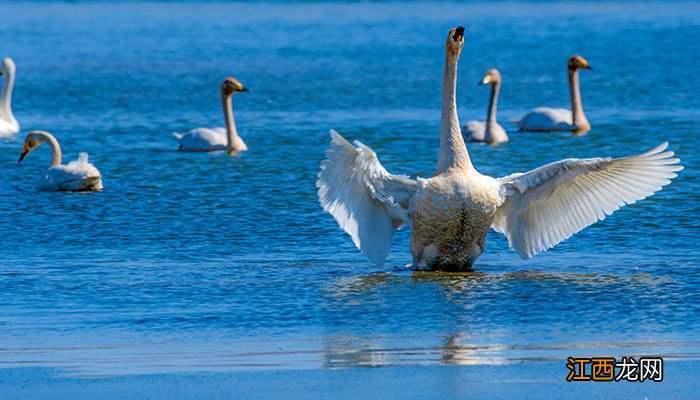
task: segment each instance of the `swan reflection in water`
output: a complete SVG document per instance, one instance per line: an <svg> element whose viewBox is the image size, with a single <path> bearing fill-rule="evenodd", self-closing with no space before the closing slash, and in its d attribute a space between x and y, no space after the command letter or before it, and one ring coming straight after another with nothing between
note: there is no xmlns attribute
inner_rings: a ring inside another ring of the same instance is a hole
<svg viewBox="0 0 700 400"><path fill-rule="evenodd" d="M666 343L657 338L650 342L640 336L615 336L616 327L635 326L631 321L662 313L668 302L660 300L669 286L675 284L672 277L643 274L631 275L556 273L526 271L499 273L470 272L464 273L428 272L396 273L379 273L338 277L334 284L325 289L325 306L334 319L331 324L340 332L347 324L350 335L331 335L325 338L322 351L323 368L371 367L406 365L486 365L539 360L556 360L566 356L571 350L584 351L601 348L626 353L630 349L654 349L686 345L680 342ZM598 322L614 317L600 337L583 340L581 336L571 336L556 329L557 320L579 318L581 323L595 327ZM624 311L609 309L616 306L616 301L599 302L600 298L611 299L622 290L633 290L640 293L636 300L654 304L650 310L628 313L621 319L617 317ZM529 336L530 324L534 328L551 325L551 330L538 337ZM580 306L587 298L596 310ZM366 336L361 333L363 326L368 327Z"/></svg>

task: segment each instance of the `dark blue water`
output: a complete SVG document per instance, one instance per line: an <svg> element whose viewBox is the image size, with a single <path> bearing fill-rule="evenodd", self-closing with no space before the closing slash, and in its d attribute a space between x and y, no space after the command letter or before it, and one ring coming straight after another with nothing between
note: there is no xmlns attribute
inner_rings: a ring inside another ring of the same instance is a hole
<svg viewBox="0 0 700 400"><path fill-rule="evenodd" d="M700 315L698 133L700 126L700 5L696 3L470 3L301 4L95 3L20 3L0 3L0 57L11 56L18 66L13 107L24 133L0 143L0 368L31 365L58 367L69 373L105 375L147 372L440 364L503 363L581 355L657 354L670 358L699 358ZM387 265L379 269L368 262L318 204L314 182L332 127L371 146L391 172L427 176L433 171L437 155L445 32L460 23L468 27L459 69L458 103L461 120L484 117L489 90L475 85L488 68L499 68L504 78L498 118L505 127L535 106L568 106L565 59L578 52L596 69L581 73L583 101L594 130L587 135L511 133L511 143L495 148L476 144L468 146L479 171L499 177L562 158L636 154L668 139L686 167L672 184L652 198L623 209L544 254L524 262L508 249L506 239L493 231L472 275L407 272L409 229L396 233ZM17 166L23 136L31 129L50 130L61 142L66 162L86 150L103 175L105 191L90 194L38 193L33 188L49 163L49 150L42 147ZM237 126L251 150L240 155L179 153L171 132L202 126L223 126L217 85L231 74L252 91L233 97Z"/></svg>

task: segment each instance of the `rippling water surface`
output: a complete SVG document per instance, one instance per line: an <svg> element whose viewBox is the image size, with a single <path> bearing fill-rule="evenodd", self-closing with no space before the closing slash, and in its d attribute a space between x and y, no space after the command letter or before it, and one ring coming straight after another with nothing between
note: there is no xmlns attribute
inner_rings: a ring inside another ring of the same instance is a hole
<svg viewBox="0 0 700 400"><path fill-rule="evenodd" d="M13 109L24 130L46 129L60 138L66 161L85 150L104 175L104 192L87 194L39 193L33 189L49 162L49 149L42 147L17 166L23 135L0 141L0 368L29 365L58 367L70 374L105 375L176 371L221 371L265 368L329 368L358 366L505 363L583 355L656 354L671 358L696 358L700 355L698 207L700 15L699 3L508 3L315 4L77 3L0 3L0 56L12 56L18 67ZM485 116L488 90L475 84L488 68L498 67L504 76L499 118L507 129L532 106L567 106L565 63L570 54L582 53L596 69L581 74L584 104L594 129L587 135L511 133L511 143L495 148L474 144L468 147L480 172L500 176L566 157L634 154L668 139L686 168L673 183L651 199L629 206L535 259L521 261L500 234L489 233L487 248L471 275L407 272L409 229L396 233L386 266L373 267L317 203L314 182L332 127L371 146L390 172L427 176L433 171L437 155L444 42L447 30L460 23L468 27L459 69L458 102L461 121ZM232 74L251 90L234 96L236 123L251 150L239 156L180 153L170 133L200 126L222 126L218 82Z"/></svg>

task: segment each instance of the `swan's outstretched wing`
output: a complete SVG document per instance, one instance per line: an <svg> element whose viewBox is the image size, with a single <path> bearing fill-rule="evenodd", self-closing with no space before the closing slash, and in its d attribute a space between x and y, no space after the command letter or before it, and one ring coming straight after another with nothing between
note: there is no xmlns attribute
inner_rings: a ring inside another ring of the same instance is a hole
<svg viewBox="0 0 700 400"><path fill-rule="evenodd" d="M604 218L623 206L648 197L669 183L683 167L677 164L681 161L673 157L674 153L666 150L668 143L664 143L645 153L630 157L615 159L608 158L568 159L545 165L529 172L514 174L498 179L505 191L505 201L498 209L492 227L507 236L510 246L523 258L529 258L552 247L588 226Z"/></svg>
<svg viewBox="0 0 700 400"><path fill-rule="evenodd" d="M330 130L331 144L326 153L327 159L322 162L316 185L320 202L324 209L334 217L341 228L352 237L354 243L371 261L378 265L382 265L389 251L392 232L409 222L408 209L409 198L418 190L418 184L405 176L392 175L381 165L372 149L357 141L354 146L335 131Z"/></svg>

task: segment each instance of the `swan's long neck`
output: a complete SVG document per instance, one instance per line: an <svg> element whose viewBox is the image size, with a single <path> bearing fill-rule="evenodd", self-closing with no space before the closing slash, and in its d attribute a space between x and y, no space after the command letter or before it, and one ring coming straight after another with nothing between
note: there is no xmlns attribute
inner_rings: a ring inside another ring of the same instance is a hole
<svg viewBox="0 0 700 400"><path fill-rule="evenodd" d="M5 79L5 83L3 87L2 93L0 95L0 117L5 120L11 121L15 120L11 110L11 100L13 89L15 77L14 71L10 69L4 71Z"/></svg>
<svg viewBox="0 0 700 400"><path fill-rule="evenodd" d="M501 84L500 81L496 81L491 87L491 91L487 117L486 121L485 132L485 140L489 141L492 135L493 129L495 129L497 122L496 116L498 99Z"/></svg>
<svg viewBox="0 0 700 400"><path fill-rule="evenodd" d="M51 150L52 159L51 163L51 167L61 165L62 159L62 155L61 151L60 146L56 138L52 135L45 132L40 133L42 143L43 142L48 144Z"/></svg>
<svg viewBox="0 0 700 400"><path fill-rule="evenodd" d="M583 108L580 91L579 80L579 74L578 69L569 69L568 73L571 109L573 120L572 122L575 127L579 129L587 129L591 127L584 113Z"/></svg>
<svg viewBox="0 0 700 400"><path fill-rule="evenodd" d="M436 171L436 175L447 171L451 169L469 169L473 168L465 143L462 136L457 113L456 102L456 90L457 68L458 55L450 56L449 51L446 60L443 80L441 124L440 131L440 147Z"/></svg>
<svg viewBox="0 0 700 400"><path fill-rule="evenodd" d="M234 144L238 136L233 115L232 104L232 94L222 94L222 103L225 120L227 136L227 150L234 150Z"/></svg>

